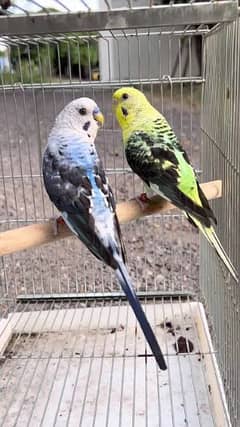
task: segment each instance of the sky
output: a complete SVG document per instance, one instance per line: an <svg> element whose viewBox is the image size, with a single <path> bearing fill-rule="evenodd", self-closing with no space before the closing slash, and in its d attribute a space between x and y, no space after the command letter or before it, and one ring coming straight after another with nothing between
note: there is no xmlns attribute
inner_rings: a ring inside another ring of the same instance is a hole
<svg viewBox="0 0 240 427"><path fill-rule="evenodd" d="M66 9L60 5L57 1L53 0L33 0L33 2L30 0L13 0L13 3L20 6L23 9L33 13L39 11L42 7L49 8L53 8L66 13ZM59 0L60 3L67 6L67 8L74 12L79 11L87 11L88 9L84 4L84 2L90 6L92 10L96 9L96 10L100 9L103 4L105 4L104 0ZM8 10L13 13L22 14L21 10L13 7ZM6 46L0 43L0 51L6 51ZM37 5L33 3L37 3Z"/></svg>
<svg viewBox="0 0 240 427"><path fill-rule="evenodd" d="M61 3L66 6L73 11L86 11L87 9L84 5L84 0L81 3L81 0L60 0L60 4ZM31 0L15 0L14 3L29 11L35 12L39 10L39 7L31 2ZM60 11L64 11L65 9L59 5L56 1L52 0L36 0L36 4L37 3L42 6L47 8L49 7L57 9ZM85 4L86 3L93 9L97 9L99 8L99 4L102 0L85 0Z"/></svg>
<svg viewBox="0 0 240 427"><path fill-rule="evenodd" d="M85 11L87 10L81 2L81 0L60 0L61 3L66 5L67 7L73 11L78 11L80 10ZM14 2L15 4L20 6L25 10L27 10L31 12L37 12L40 8L32 3L31 1L23 0L15 0ZM47 8L50 7L57 9L60 11L66 11L65 9L61 7L58 3L53 0L36 0L37 3L42 6ZM99 6L98 0L87 0L87 3L93 8L97 6ZM9 9L14 13L22 13L19 9L12 7ZM1 51L5 51L7 50L6 46L0 43L0 53Z"/></svg>

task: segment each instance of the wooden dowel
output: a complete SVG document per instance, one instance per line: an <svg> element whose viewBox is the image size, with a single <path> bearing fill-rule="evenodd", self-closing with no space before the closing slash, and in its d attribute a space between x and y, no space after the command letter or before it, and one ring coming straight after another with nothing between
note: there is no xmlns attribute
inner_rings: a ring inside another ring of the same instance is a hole
<svg viewBox="0 0 240 427"><path fill-rule="evenodd" d="M11 230L0 233L0 254L1 256L10 254L19 251L35 247L61 239L67 237L72 236L72 233L65 224L59 224L58 230L58 234L54 235L53 225L50 221L45 223L35 224ZM154 196L144 209L142 209L135 199L125 202L119 203L117 206L117 213L120 223L126 223L137 219L141 217L157 213L161 213L175 208L172 204L157 196ZM201 184L201 186L208 200L209 200L221 197L222 191L222 182L219 180Z"/></svg>

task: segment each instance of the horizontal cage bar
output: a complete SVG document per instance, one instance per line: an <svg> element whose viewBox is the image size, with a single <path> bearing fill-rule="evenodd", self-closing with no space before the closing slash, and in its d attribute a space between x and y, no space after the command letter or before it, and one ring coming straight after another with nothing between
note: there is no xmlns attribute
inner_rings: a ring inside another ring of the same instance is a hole
<svg viewBox="0 0 240 427"><path fill-rule="evenodd" d="M224 1L216 3L186 4L165 6L161 6L154 8L147 8L127 10L118 10L62 14L62 13L48 15L44 14L34 15L30 18L27 16L20 16L14 15L10 18L1 18L0 34L11 35L40 34L66 32L85 31L116 30L130 28L142 28L146 27L146 22L148 27L172 26L182 25L224 22L229 22L234 20L238 15L238 6L236 1Z"/></svg>

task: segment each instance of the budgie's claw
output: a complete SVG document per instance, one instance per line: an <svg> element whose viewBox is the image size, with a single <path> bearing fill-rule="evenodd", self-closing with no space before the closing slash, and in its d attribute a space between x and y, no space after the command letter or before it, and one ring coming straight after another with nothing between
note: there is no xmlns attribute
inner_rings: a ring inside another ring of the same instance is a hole
<svg viewBox="0 0 240 427"><path fill-rule="evenodd" d="M51 223L53 228L53 232L54 236L57 236L58 234L58 229L59 225L64 225L65 223L65 222L62 216L58 216L60 217L54 217L50 218L50 223Z"/></svg>
<svg viewBox="0 0 240 427"><path fill-rule="evenodd" d="M137 197L136 198L136 202L138 203L142 210L145 210L146 206L150 201L150 200L147 195L147 193L142 193Z"/></svg>
<svg viewBox="0 0 240 427"><path fill-rule="evenodd" d="M147 195L147 193L143 192L145 193L141 193L141 195L139 197L140 201L144 203L148 203L150 200Z"/></svg>

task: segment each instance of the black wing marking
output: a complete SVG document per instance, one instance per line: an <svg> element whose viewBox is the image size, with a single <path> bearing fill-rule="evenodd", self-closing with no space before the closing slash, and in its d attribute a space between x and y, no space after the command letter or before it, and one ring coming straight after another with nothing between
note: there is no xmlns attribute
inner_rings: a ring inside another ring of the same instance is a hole
<svg viewBox="0 0 240 427"><path fill-rule="evenodd" d="M209 205L208 201L199 184L197 180L197 184L199 196L203 206L207 214L214 222L217 226L217 220L212 210Z"/></svg>
<svg viewBox="0 0 240 427"><path fill-rule="evenodd" d="M196 217L201 223L207 227L211 226L210 218L216 221L215 217L201 188L199 194L203 207L198 206L177 187L178 181L178 173L177 169L178 161L170 145L160 143L147 135L143 132L136 132L128 141L126 148L126 157L129 164L133 171L150 187L150 183L156 185L160 192L177 207ZM175 141L176 148L181 149L184 157L187 162L190 163L186 153L177 141ZM164 162L168 161L173 164L167 168L164 168ZM199 189L199 184L197 184Z"/></svg>

